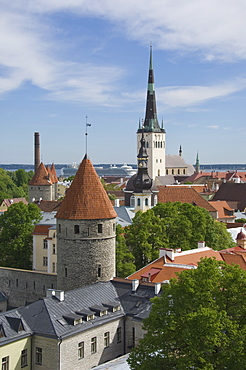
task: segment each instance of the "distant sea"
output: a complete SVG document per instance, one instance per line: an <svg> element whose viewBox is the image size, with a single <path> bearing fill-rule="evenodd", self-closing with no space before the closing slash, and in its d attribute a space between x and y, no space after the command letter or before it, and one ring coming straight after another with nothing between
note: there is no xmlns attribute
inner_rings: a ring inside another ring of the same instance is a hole
<svg viewBox="0 0 246 370"><path fill-rule="evenodd" d="M235 171L246 171L246 164L207 164L205 165L200 165L200 169L205 172L218 171L218 172ZM34 170L34 165L30 164L0 164L0 168L2 168L8 171L15 171L19 169L23 169L26 171ZM61 169L65 167L69 167L71 165L67 164L55 164L56 172L57 170L57 175L60 176L61 174ZM107 168L113 165L111 164L95 164L96 167L100 167ZM136 164L128 164L131 166L135 169L137 168ZM124 164L122 163L120 164L114 164L114 166L120 167ZM51 164L47 164L50 165L51 167Z"/></svg>

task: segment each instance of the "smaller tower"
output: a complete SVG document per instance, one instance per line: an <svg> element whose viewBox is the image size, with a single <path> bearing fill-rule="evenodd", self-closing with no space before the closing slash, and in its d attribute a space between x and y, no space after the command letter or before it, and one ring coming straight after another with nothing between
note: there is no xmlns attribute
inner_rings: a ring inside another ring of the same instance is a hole
<svg viewBox="0 0 246 370"><path fill-rule="evenodd" d="M66 291L94 283L98 281L107 281L111 279L115 276L115 246L116 214L106 192L103 187L95 170L90 160L85 156L81 163L73 181L56 215L57 221L57 282L58 288Z"/></svg>
<svg viewBox="0 0 246 370"><path fill-rule="evenodd" d="M134 211L136 212L140 210L145 211L150 208L151 204L151 198L152 194L151 190L152 184L152 180L148 173L148 156L146 148L146 143L144 138L144 134L142 131L141 145L138 156L138 171L136 176L133 181L134 189L133 193L135 201L135 206Z"/></svg>
<svg viewBox="0 0 246 370"><path fill-rule="evenodd" d="M236 245L242 248L242 249L246 249L246 237L245 233L241 230L238 234L236 238Z"/></svg>
<svg viewBox="0 0 246 370"><path fill-rule="evenodd" d="M199 160L198 153L197 151L196 163L195 168L195 172L198 173L200 172L200 165Z"/></svg>

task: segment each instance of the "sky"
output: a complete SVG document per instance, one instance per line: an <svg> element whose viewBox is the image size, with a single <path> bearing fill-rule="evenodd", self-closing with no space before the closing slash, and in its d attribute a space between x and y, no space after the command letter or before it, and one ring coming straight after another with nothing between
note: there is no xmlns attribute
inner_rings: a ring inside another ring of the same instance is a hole
<svg viewBox="0 0 246 370"><path fill-rule="evenodd" d="M145 115L145 111L150 45L153 45L153 58L158 120L163 121L166 132L166 154L178 154L180 144L187 163L194 163L198 151L201 164L224 163L246 163L245 149L246 123L246 0L34 0L0 0L0 114L1 132L0 163L33 163L34 132L39 132L41 141L41 158L44 163L79 163L86 152L86 122L88 122L88 154L93 163L136 163L136 133L139 122Z"/></svg>

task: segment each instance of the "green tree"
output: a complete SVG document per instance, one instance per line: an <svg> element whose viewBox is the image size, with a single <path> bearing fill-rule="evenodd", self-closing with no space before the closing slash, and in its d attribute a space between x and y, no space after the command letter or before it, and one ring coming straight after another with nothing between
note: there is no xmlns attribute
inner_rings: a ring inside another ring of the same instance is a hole
<svg viewBox="0 0 246 370"><path fill-rule="evenodd" d="M38 207L34 203L26 205L22 202L10 205L9 209L0 216L0 265L2 266L15 268L30 269L31 267L32 243L32 237L31 233L33 232L35 224L41 220L41 213Z"/></svg>
<svg viewBox="0 0 246 370"><path fill-rule="evenodd" d="M124 278L136 271L136 267L133 261L134 261L134 257L127 246L125 241L124 234L124 229L119 225L117 225L116 228L116 276Z"/></svg>
<svg viewBox="0 0 246 370"><path fill-rule="evenodd" d="M160 203L151 209L143 213L138 212L134 218L132 225L126 228L125 235L127 245L135 258L136 269L139 269L158 257L160 247L187 250L197 248L198 241L205 241L206 245L216 250L226 249L235 245L229 233L227 232L225 224L218 222L211 217L208 211L203 208L186 203L177 202L173 203L169 202L164 204Z"/></svg>
<svg viewBox="0 0 246 370"><path fill-rule="evenodd" d="M239 218L234 220L236 221L234 222L239 223L244 223L242 224L246 223L246 219L244 218Z"/></svg>
<svg viewBox="0 0 246 370"><path fill-rule="evenodd" d="M159 370L191 370L220 370L225 369L232 370L245 369L246 357L246 272L238 266L227 265L223 262L219 262L213 259L203 259L197 269L184 271L178 275L178 279L172 279L169 284L165 284L160 298L154 298L152 307L149 317L145 319L143 327L147 332L136 348L130 353L129 362L132 370L148 370L154 367Z"/></svg>

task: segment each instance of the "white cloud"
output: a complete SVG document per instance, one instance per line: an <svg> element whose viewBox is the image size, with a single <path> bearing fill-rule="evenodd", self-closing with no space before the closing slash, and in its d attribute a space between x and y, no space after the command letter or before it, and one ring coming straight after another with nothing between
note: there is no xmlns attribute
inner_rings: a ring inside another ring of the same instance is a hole
<svg viewBox="0 0 246 370"><path fill-rule="evenodd" d="M217 125L209 125L205 127L210 128L216 130L220 127Z"/></svg>
<svg viewBox="0 0 246 370"><path fill-rule="evenodd" d="M246 81L241 79L219 85L211 86L181 86L167 87L158 89L158 103L171 107L187 107L202 104L210 100L227 96L237 92L245 88L246 86Z"/></svg>

